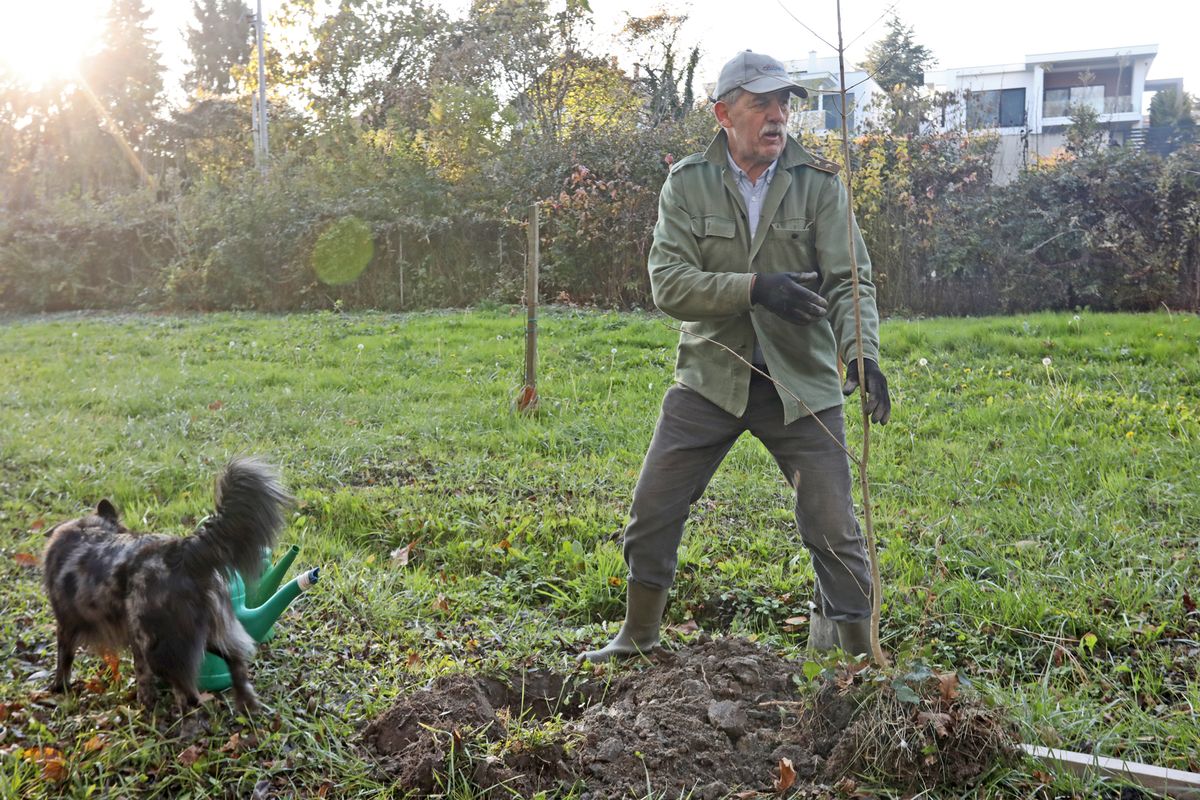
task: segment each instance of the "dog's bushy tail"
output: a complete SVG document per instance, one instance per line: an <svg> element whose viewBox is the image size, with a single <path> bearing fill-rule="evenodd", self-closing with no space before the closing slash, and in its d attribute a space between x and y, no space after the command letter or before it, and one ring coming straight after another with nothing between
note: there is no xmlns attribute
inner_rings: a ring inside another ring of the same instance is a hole
<svg viewBox="0 0 1200 800"><path fill-rule="evenodd" d="M261 574L263 563L263 549L272 547L286 523L285 514L293 499L284 486L277 470L264 462L251 458L238 458L229 462L217 480L215 513L203 522L199 530L187 539L184 558L187 572L198 577L219 570L234 568L245 577L254 578Z"/></svg>

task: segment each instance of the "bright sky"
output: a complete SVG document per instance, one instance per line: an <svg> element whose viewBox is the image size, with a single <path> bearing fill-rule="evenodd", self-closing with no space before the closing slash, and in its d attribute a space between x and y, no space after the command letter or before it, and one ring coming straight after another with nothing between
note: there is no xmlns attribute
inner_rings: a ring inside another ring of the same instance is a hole
<svg viewBox="0 0 1200 800"><path fill-rule="evenodd" d="M1200 27L1200 0L1090 0L1086 2L1011 0L979 4L953 0L843 0L843 27L849 64L861 60L867 47L887 32L883 18L890 8L914 31L918 42L932 49L938 62L935 69L1021 62L1027 54L1153 44L1159 48L1149 76L1153 79L1182 77L1188 92L1200 94L1200 50L1195 43ZM825 57L835 52L796 22L789 11L829 42L836 43L835 0L673 0L590 0L600 45L607 45L629 14L644 15L666 5L671 13L691 16L682 38L682 44L699 43L704 53L700 72L701 83L713 81L722 64L738 50L750 48L785 60L806 58L810 49ZM94 48L108 0L53 0L45 4L24 0L0 0L0 58L21 74L36 80L69 72L78 56ZM192 16L190 0L148 0L166 66L175 73L167 82L176 84L186 52L183 31ZM264 10L269 18L277 2L264 0ZM449 7L462 8L468 0L446 0Z"/></svg>

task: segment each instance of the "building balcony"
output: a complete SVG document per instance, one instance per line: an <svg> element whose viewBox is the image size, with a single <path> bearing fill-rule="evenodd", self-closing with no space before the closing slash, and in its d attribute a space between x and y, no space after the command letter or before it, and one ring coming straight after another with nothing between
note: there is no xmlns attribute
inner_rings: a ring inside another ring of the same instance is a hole
<svg viewBox="0 0 1200 800"><path fill-rule="evenodd" d="M1091 107L1100 115L1125 114L1134 112L1132 95L1122 95L1120 96L1106 96L1102 98L1088 98L1075 100L1065 99L1048 99L1044 102L1043 113L1044 118L1066 118L1072 115L1072 107L1081 105Z"/></svg>

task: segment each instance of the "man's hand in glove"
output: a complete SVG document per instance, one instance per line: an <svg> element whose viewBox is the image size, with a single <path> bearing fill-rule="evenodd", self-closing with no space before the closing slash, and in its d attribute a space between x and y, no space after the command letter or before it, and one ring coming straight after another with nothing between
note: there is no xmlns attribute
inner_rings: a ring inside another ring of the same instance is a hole
<svg viewBox="0 0 1200 800"><path fill-rule="evenodd" d="M874 360L863 358L863 367L866 377L864 387L867 397L866 410L873 422L883 425L889 421L891 404L886 379ZM844 395L848 396L863 382L859 380L858 361L855 357L846 364L846 380L842 389Z"/></svg>
<svg viewBox="0 0 1200 800"><path fill-rule="evenodd" d="M794 324L809 324L825 317L828 304L824 298L804 286L803 282L816 282L819 277L816 272L806 273L786 272L788 273L756 273L751 293L752 304L760 305L784 319Z"/></svg>

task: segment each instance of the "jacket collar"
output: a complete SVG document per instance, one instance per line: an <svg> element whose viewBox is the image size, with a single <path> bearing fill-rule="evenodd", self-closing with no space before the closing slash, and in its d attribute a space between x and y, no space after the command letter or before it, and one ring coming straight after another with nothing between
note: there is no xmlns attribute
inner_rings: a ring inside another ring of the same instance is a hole
<svg viewBox="0 0 1200 800"><path fill-rule="evenodd" d="M786 140L785 148L778 160L777 169L785 169L814 162L813 156L806 150L789 134ZM723 128L715 136L704 153L705 159L718 167L727 168L729 156L727 134Z"/></svg>

